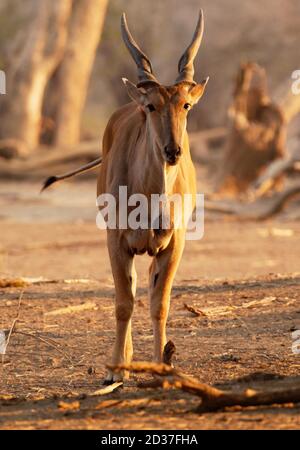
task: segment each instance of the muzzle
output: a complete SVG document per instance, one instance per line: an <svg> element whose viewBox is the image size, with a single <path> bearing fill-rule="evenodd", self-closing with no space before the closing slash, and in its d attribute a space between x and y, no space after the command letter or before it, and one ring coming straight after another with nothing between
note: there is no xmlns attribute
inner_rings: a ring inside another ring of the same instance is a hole
<svg viewBox="0 0 300 450"><path fill-rule="evenodd" d="M173 144L172 145L168 145L164 147L164 155L166 162L170 165L176 165L182 153L182 151L181 147Z"/></svg>

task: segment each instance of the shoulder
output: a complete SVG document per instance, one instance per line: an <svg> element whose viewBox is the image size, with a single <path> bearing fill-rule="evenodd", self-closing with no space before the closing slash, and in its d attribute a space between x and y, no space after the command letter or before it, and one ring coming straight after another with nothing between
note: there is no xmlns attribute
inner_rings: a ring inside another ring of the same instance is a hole
<svg viewBox="0 0 300 450"><path fill-rule="evenodd" d="M136 129L141 127L145 121L145 116L144 114L135 102L131 102L117 109L111 116L108 122L104 133L103 140L103 153L105 154L111 147L115 138L121 134L124 135L130 134Z"/></svg>

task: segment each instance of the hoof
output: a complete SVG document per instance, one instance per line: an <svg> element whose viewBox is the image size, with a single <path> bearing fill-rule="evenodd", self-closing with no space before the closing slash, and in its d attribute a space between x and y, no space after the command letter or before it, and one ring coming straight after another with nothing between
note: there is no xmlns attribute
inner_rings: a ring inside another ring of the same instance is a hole
<svg viewBox="0 0 300 450"><path fill-rule="evenodd" d="M106 377L103 382L104 383L102 384L107 386L113 384L117 382L123 382L125 378L126 380L126 375L125 371L119 372L120 373L115 373L109 370Z"/></svg>
<svg viewBox="0 0 300 450"><path fill-rule="evenodd" d="M164 348L163 355L163 363L164 363L171 366L172 367L174 367L172 360L176 351L176 347L172 340L168 341Z"/></svg>
<svg viewBox="0 0 300 450"><path fill-rule="evenodd" d="M112 379L104 379L102 384L105 386L108 386L113 384L116 382Z"/></svg>

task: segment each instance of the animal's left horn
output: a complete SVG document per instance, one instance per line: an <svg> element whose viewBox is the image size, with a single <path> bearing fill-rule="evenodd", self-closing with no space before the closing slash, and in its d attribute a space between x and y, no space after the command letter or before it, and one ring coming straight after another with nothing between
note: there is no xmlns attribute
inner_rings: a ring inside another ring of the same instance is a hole
<svg viewBox="0 0 300 450"><path fill-rule="evenodd" d="M149 59L143 52L139 47L133 38L128 28L125 13L123 13L121 20L121 28L123 40L127 47L137 66L138 72L138 79L139 81L137 86L139 87L145 84L150 82L152 83L159 84L159 83L153 74L151 63Z"/></svg>
<svg viewBox="0 0 300 450"><path fill-rule="evenodd" d="M199 15L199 17L195 32L194 33L192 41L181 57L178 64L178 69L179 75L176 80L176 83L185 82L196 84L193 78L194 76L194 60L200 47L203 35L204 27L204 18L203 11L201 8Z"/></svg>

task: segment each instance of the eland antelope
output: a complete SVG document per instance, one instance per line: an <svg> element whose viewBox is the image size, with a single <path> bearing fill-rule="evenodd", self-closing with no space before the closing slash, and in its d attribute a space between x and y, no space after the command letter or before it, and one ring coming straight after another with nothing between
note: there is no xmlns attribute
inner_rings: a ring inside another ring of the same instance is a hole
<svg viewBox="0 0 300 450"><path fill-rule="evenodd" d="M153 194L163 195L168 199L174 194L188 194L192 196L191 213L195 205L196 187L195 171L191 158L186 128L188 112L199 100L204 92L208 78L197 84L194 80L194 61L202 40L204 25L203 14L201 9L195 32L191 42L179 60L177 78L174 85L162 86L153 73L150 60L142 51L133 38L128 28L124 13L121 20L122 37L137 67L138 81L136 85L126 79L122 79L132 101L116 111L109 120L103 139L102 157L73 172L57 177L50 177L43 186L46 187L55 182L100 165L97 189L98 196L105 193L113 194L119 208L119 186L127 186L128 196L138 193L143 194L148 198ZM149 277L149 298L154 337L154 360L161 363L166 340L166 324L169 308L172 283L182 255L185 241L186 227L174 227L174 209L169 210L171 226L167 229L158 228L137 229L125 228L107 229L107 242L110 260L115 286L116 335L112 358L113 365L130 362L133 352L131 329L131 322L136 291L136 274L134 266L134 256L147 252L152 258ZM122 380L125 372L116 374L109 371L104 384Z"/></svg>

